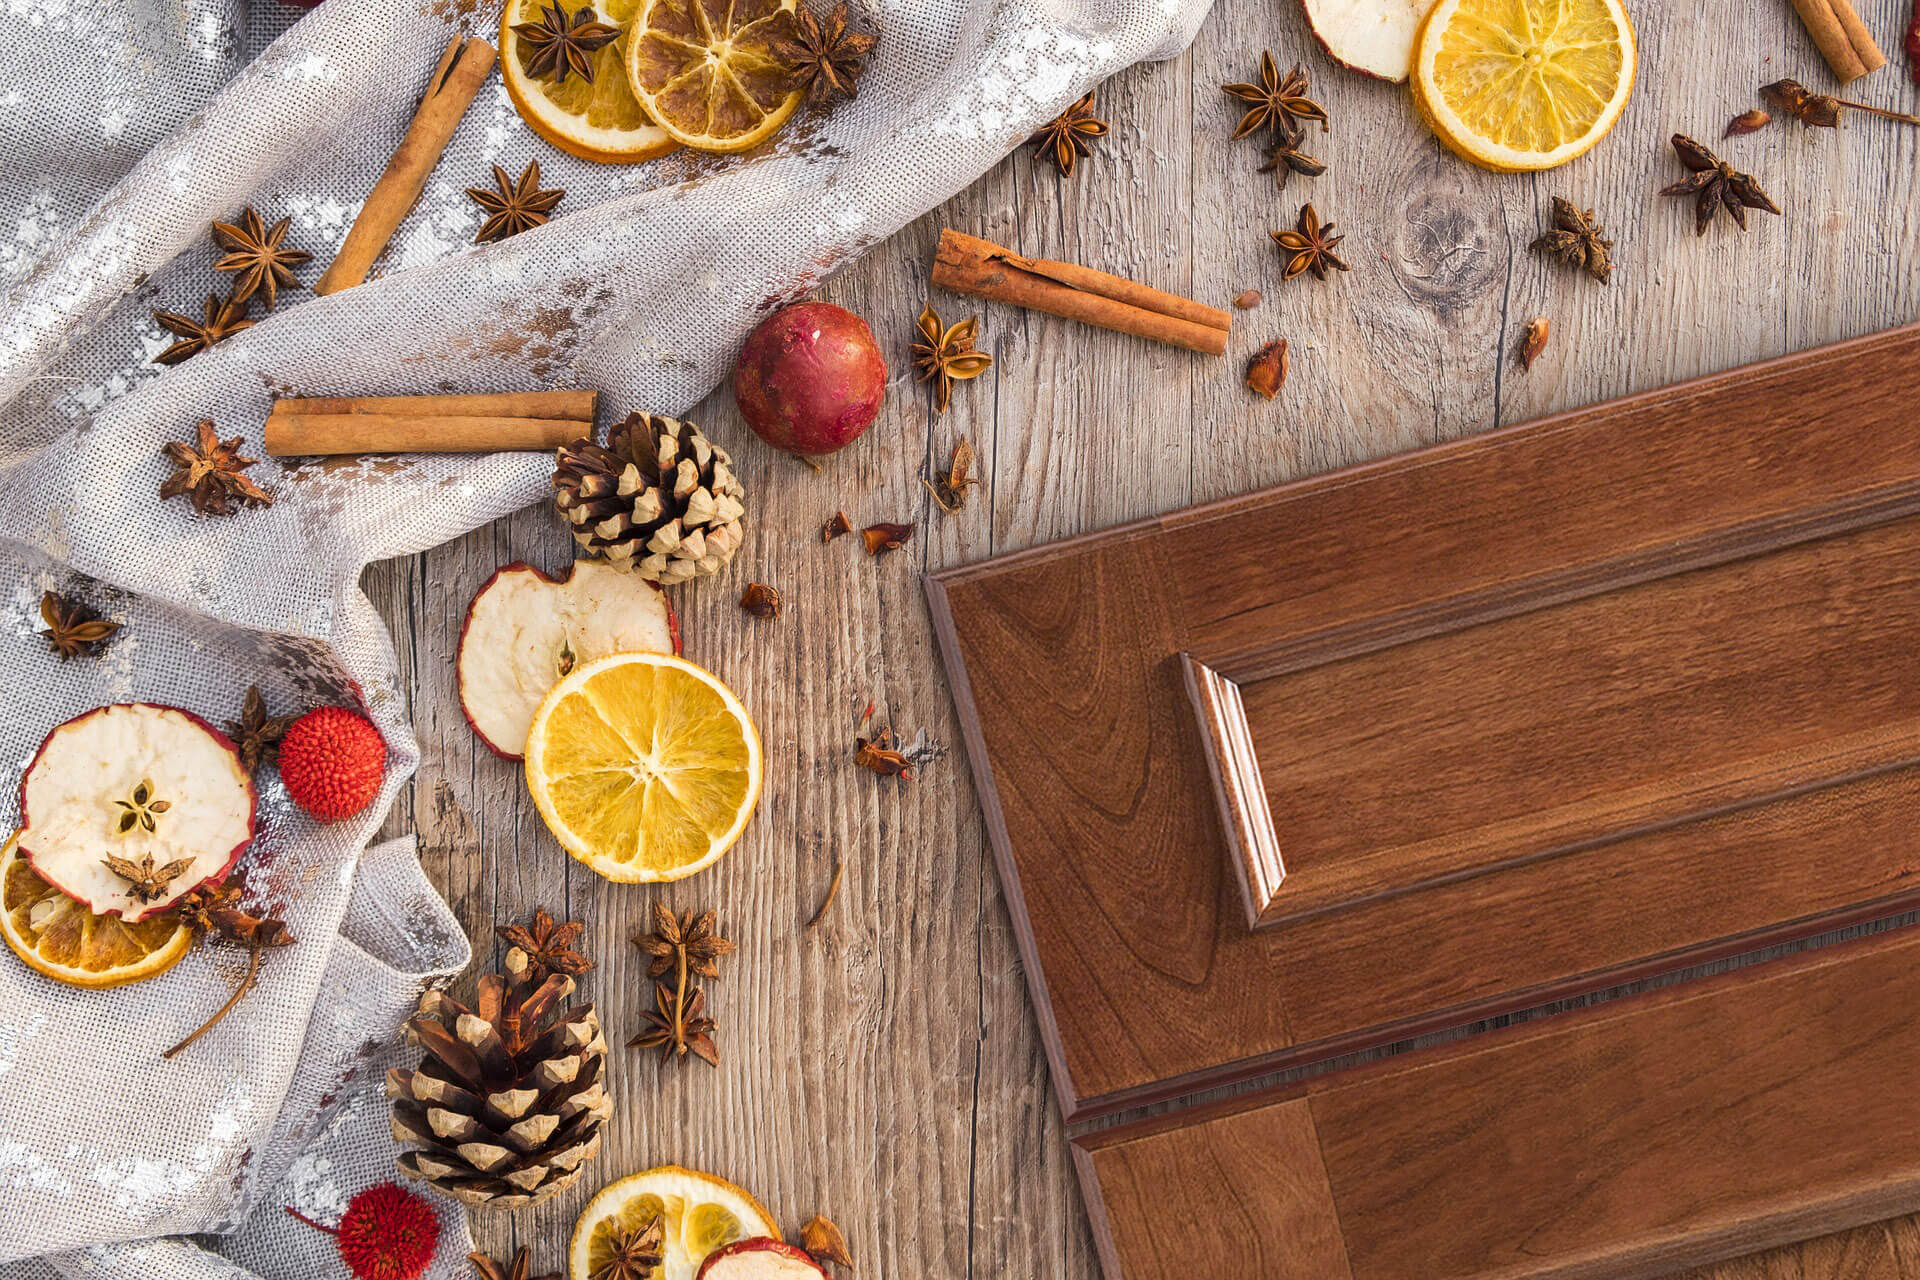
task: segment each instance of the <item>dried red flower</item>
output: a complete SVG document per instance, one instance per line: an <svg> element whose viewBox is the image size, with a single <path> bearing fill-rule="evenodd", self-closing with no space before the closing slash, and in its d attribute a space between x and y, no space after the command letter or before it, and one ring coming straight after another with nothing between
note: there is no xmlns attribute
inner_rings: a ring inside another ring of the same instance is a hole
<svg viewBox="0 0 1920 1280"><path fill-rule="evenodd" d="M334 1236L344 1264L357 1280L417 1280L431 1262L437 1248L440 1229L439 1215L425 1199L393 1183L380 1183L360 1191L349 1202L338 1228L328 1227L288 1207L285 1211L297 1220Z"/></svg>

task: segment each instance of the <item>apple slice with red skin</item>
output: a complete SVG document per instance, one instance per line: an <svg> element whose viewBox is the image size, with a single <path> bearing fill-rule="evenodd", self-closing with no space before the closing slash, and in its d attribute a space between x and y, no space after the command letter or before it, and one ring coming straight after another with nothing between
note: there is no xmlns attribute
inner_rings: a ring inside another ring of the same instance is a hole
<svg viewBox="0 0 1920 1280"><path fill-rule="evenodd" d="M19 851L40 878L94 912L138 922L167 909L190 890L223 880L257 833L257 793L233 742L198 716L179 708L140 703L103 706L63 723L48 735L23 775L20 786ZM119 857L138 864L150 854L155 870L183 860L189 864L146 901L105 860Z"/></svg>
<svg viewBox="0 0 1920 1280"><path fill-rule="evenodd" d="M678 620L661 586L598 561L581 560L560 578L518 561L500 568L480 589L469 606L456 661L462 713L484 745L498 757L522 760L527 734L540 703L555 683L575 666L619 651L681 653Z"/></svg>
<svg viewBox="0 0 1920 1280"><path fill-rule="evenodd" d="M1330 59L1343 66L1384 82L1403 83L1410 78L1415 40L1421 23L1436 0L1300 0L1310 29Z"/></svg>
<svg viewBox="0 0 1920 1280"><path fill-rule="evenodd" d="M811 1256L798 1246L768 1237L750 1237L731 1243L708 1255L696 1274L695 1280L821 1280L827 1273Z"/></svg>

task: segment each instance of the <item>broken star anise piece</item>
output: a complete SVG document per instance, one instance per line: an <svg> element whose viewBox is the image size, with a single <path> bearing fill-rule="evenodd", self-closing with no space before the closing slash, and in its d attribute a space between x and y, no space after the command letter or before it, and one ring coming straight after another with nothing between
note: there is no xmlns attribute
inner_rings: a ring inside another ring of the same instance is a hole
<svg viewBox="0 0 1920 1280"><path fill-rule="evenodd" d="M910 538L915 526L910 523L879 522L862 529L862 536L868 555L873 556L901 549Z"/></svg>
<svg viewBox="0 0 1920 1280"><path fill-rule="evenodd" d="M1274 399L1285 382L1289 373L1288 343L1286 339L1277 339L1266 344L1251 357L1245 370L1245 383L1249 389L1269 400Z"/></svg>
<svg viewBox="0 0 1920 1280"><path fill-rule="evenodd" d="M1583 210L1563 197L1555 196L1552 201L1552 227L1533 241L1531 247L1585 272L1603 284L1609 283L1613 267L1611 256L1613 241L1604 238L1604 227L1597 222L1593 209Z"/></svg>
<svg viewBox="0 0 1920 1280"><path fill-rule="evenodd" d="M207 349L227 337L251 327L253 322L246 318L248 303L244 297L232 296L224 300L211 292L205 302L203 319L199 321L182 314L159 310L152 313L156 321L178 340L154 358L154 362L165 365L177 364Z"/></svg>
<svg viewBox="0 0 1920 1280"><path fill-rule="evenodd" d="M651 1280L665 1260L663 1218L657 1214L641 1226L629 1228L616 1227L606 1243L607 1252L604 1260L590 1272L588 1280Z"/></svg>
<svg viewBox="0 0 1920 1280"><path fill-rule="evenodd" d="M1723 134L1723 138L1741 136L1755 132L1771 123L1772 114L1761 108L1751 108L1731 118Z"/></svg>
<svg viewBox="0 0 1920 1280"><path fill-rule="evenodd" d="M822 542L829 542L840 536L851 532L852 527L848 518L844 512L836 512L834 516L824 523L822 530Z"/></svg>
<svg viewBox="0 0 1920 1280"><path fill-rule="evenodd" d="M763 583L751 582L746 587L739 601L739 607L754 617L771 619L779 617L783 607L782 594L775 588Z"/></svg>
<svg viewBox="0 0 1920 1280"><path fill-rule="evenodd" d="M977 315L945 328L930 304L924 306L916 322L920 340L911 345L911 353L921 381L934 381L936 412L944 412L949 408L953 382L973 379L985 372L993 363L992 356L974 349L978 326Z"/></svg>
<svg viewBox="0 0 1920 1280"><path fill-rule="evenodd" d="M1703 235L1719 209L1724 206L1743 232L1746 228L1745 210L1754 209L1780 215L1782 211L1766 194L1752 176L1735 170L1706 147L1692 138L1675 133L1670 142L1681 162L1689 171L1688 176L1662 189L1662 196L1694 196L1696 201L1696 235Z"/></svg>
<svg viewBox="0 0 1920 1280"><path fill-rule="evenodd" d="M964 507L968 495L967 491L981 482L971 474L974 461L974 450L969 440L962 437L952 448L945 472L930 477L923 477L923 483L941 510L949 515L956 514Z"/></svg>
<svg viewBox="0 0 1920 1280"><path fill-rule="evenodd" d="M1259 83L1234 83L1220 86L1224 92L1249 104L1232 136L1237 140L1264 128L1270 129L1284 142L1297 145L1305 131L1305 120L1319 121L1324 133L1330 127L1327 110L1308 96L1309 82L1304 70L1297 65L1282 76L1271 53L1263 51Z"/></svg>
<svg viewBox="0 0 1920 1280"><path fill-rule="evenodd" d="M649 977L658 978L685 965L689 973L708 978L719 978L717 960L734 953L735 944L717 934L717 913L710 909L697 914L690 912L678 917L662 903L655 902L652 907L653 931L633 938L634 944L650 957Z"/></svg>
<svg viewBox="0 0 1920 1280"><path fill-rule="evenodd" d="M279 287L297 288L298 282L291 268L309 261L312 254L283 246L290 226L290 218L283 218L269 229L252 207L248 206L243 211L238 224L216 222L212 224L212 237L227 253L214 264L216 270L236 273L232 298L237 302L245 302L259 293L267 310L274 310Z"/></svg>
<svg viewBox="0 0 1920 1280"><path fill-rule="evenodd" d="M536 909L527 925L508 924L495 926L495 936L524 952L528 962L528 982L536 987L554 973L576 976L586 973L594 967L594 963L574 950L584 933L584 924L575 921L557 922L552 914L542 907Z"/></svg>
<svg viewBox="0 0 1920 1280"><path fill-rule="evenodd" d="M41 598L40 611L47 628L44 634L50 649L64 661L72 658L96 656L120 628L120 624L105 620L85 605L48 590Z"/></svg>
<svg viewBox="0 0 1920 1280"><path fill-rule="evenodd" d="M898 776L905 780L912 780L912 761L894 747L891 730L883 727L875 731L872 737L856 736L854 759L855 764L884 777Z"/></svg>
<svg viewBox="0 0 1920 1280"><path fill-rule="evenodd" d="M592 84L595 76L592 54L619 38L619 28L598 20L593 3L584 3L570 13L556 0L543 7L538 21L515 24L513 28L525 52L524 67L530 76L552 79L556 84L564 84L571 73Z"/></svg>
<svg viewBox="0 0 1920 1280"><path fill-rule="evenodd" d="M475 237L475 243L496 242L549 222L551 212L564 197L564 189L540 189L540 163L536 160L529 163L516 181L497 164L492 167L497 189L469 188L466 194L489 214Z"/></svg>
<svg viewBox="0 0 1920 1280"><path fill-rule="evenodd" d="M793 10L792 34L778 37L776 51L793 69L790 88L805 92L813 105L821 105L837 93L851 100L857 96L857 82L865 59L876 43L875 35L849 29L847 0L842 0L821 20L805 2Z"/></svg>
<svg viewBox="0 0 1920 1280"><path fill-rule="evenodd" d="M1260 166L1260 172L1273 172L1276 176L1276 189L1283 189L1291 176L1296 173L1308 177L1318 177L1325 173L1327 165L1317 159L1300 151L1294 142L1284 141L1268 150L1266 163Z"/></svg>
<svg viewBox="0 0 1920 1280"><path fill-rule="evenodd" d="M1550 320L1546 317L1535 317L1525 326L1517 355L1523 369L1530 370L1534 363L1546 347L1550 333Z"/></svg>
<svg viewBox="0 0 1920 1280"><path fill-rule="evenodd" d="M1345 237L1331 235L1336 223L1321 223L1312 205L1308 203L1301 207L1295 230L1270 232L1288 258L1282 279L1292 279L1310 270L1317 279L1326 279L1329 268L1347 272L1349 266L1334 251Z"/></svg>
<svg viewBox="0 0 1920 1280"><path fill-rule="evenodd" d="M250 686L244 700L241 719L228 725L228 735L237 747L243 768L251 773L263 764L274 763L278 754L277 745L299 716L272 717L267 714L264 699L257 686Z"/></svg>
<svg viewBox="0 0 1920 1280"><path fill-rule="evenodd" d="M530 1250L523 1245L517 1251L510 1264L505 1264L481 1252L470 1252L467 1257L482 1280L563 1280L557 1273L534 1278L530 1276Z"/></svg>
<svg viewBox="0 0 1920 1280"><path fill-rule="evenodd" d="M240 1002L257 982L263 951L292 945L296 941L281 920L246 911L237 905L240 894L237 884L229 894L217 886L192 892L183 901L182 916L202 939L245 948L249 954L246 971L227 1002L197 1029L163 1053L161 1058L171 1060L220 1023Z"/></svg>
<svg viewBox="0 0 1920 1280"><path fill-rule="evenodd" d="M801 1242L803 1250L817 1262L831 1262L852 1270L854 1265L843 1232L833 1221L822 1215L816 1215L801 1228Z"/></svg>
<svg viewBox="0 0 1920 1280"><path fill-rule="evenodd" d="M1093 113L1094 93L1090 91L1033 134L1029 140L1037 156L1049 160L1066 178L1071 176L1077 158L1091 153L1091 139L1102 137L1108 133L1108 124Z"/></svg>
<svg viewBox="0 0 1920 1280"><path fill-rule="evenodd" d="M217 437L211 419L203 419L196 425L196 445L170 441L164 447L164 454L177 470L163 484L158 494L162 500L188 494L197 513L208 515L229 516L236 513L236 506L272 506L273 497L243 473L259 459L240 454L241 436L224 441Z"/></svg>
<svg viewBox="0 0 1920 1280"><path fill-rule="evenodd" d="M149 852L138 861L110 855L102 861L114 874L129 882L128 894L140 903L149 903L157 900L167 893L169 884L193 865L194 859L190 857L176 860L156 869L154 856Z"/></svg>

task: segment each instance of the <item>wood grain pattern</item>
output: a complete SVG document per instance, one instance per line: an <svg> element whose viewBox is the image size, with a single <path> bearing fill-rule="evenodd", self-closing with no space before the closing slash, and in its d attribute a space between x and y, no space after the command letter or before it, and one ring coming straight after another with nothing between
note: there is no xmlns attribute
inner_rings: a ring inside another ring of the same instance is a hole
<svg viewBox="0 0 1920 1280"><path fill-rule="evenodd" d="M651 902L717 907L743 948L714 995L726 1055L719 1070L675 1073L617 1048L607 1151L573 1192L529 1211L475 1217L482 1245L497 1256L530 1245L536 1274L562 1269L572 1219L600 1182L665 1159L735 1176L791 1226L817 1208L846 1227L862 1278L1099 1276L1025 973L914 574L1083 533L1874 330L1920 316L1920 189L1912 181L1920 134L1895 128L1768 129L1722 151L1764 181L1789 215L1696 239L1688 207L1649 194L1678 175L1665 139L1677 128L1710 140L1760 81L1791 73L1824 92L1820 59L1788 5L1708 12L1679 4L1635 4L1642 69L1632 102L1607 142L1566 170L1536 176L1484 174L1447 153L1414 119L1405 90L1344 72L1321 55L1295 4L1218 4L1182 57L1132 69L1098 88L1097 108L1113 130L1065 181L1024 149L829 282L820 295L869 318L893 372L882 420L817 475L758 443L723 390L686 413L733 453L751 490L751 539L729 573L675 590L690 656L734 683L758 718L770 753L764 808L743 842L716 868L674 888L608 887L575 867L545 833L512 769L478 750L460 715L450 672L467 598L505 560L564 567L572 542L544 509L532 509L430 551L373 566L365 588L391 626L424 757L386 829L420 836L426 867L488 959L492 924L543 902L589 921L587 982L614 1042L630 1036L648 1000L626 937L645 928ZM952 226L1040 256L1084 262L1219 306L1250 287L1266 299L1237 318L1226 358L1214 361L1048 317L936 292L930 300L950 321L980 314L980 344L997 362L935 416L906 359L939 227ZM1241 106L1217 86L1257 77L1260 49L1305 67L1334 127L1313 140L1329 171L1273 194L1255 140L1230 140ZM1580 911L1544 918L1520 895L1522 935L1542 947L1628 934L1633 955L1673 934L1678 906L1624 902L1597 880ZM1564 272L1528 251L1558 194L1597 208L1621 262L1611 287ZM905 737L947 751L910 787L884 785L848 764L852 720L869 697ZM1284 282L1270 239L1308 198L1348 236L1349 275ZM838 508L859 520L919 520L907 550L874 562L820 548L817 526ZM559 384L628 387L604 411L680 408L651 393L652 372L539 351ZM935 511L918 478L963 435L977 445L984 484L955 519ZM1254 349L1287 337L1293 370L1280 400L1248 395L1239 372ZM1099 992L1153 1001L1187 1038L1207 1035L1208 1000L1191 1009L1151 982L1136 996L1123 973ZM754 578L782 588L789 616L750 625L734 602ZM1555 341L1524 376L1510 362L1520 327L1551 314ZM1724 900L1753 890L1732 872L1672 878ZM539 147L506 115L475 112L466 127L504 130L509 149ZM1432 919L1419 938L1467 948L1473 922ZM1880 33L1896 32L1903 0L1873 0L1860 8ZM805 930L839 858L848 870L832 913ZM1511 938L1506 964L1553 973ZM1866 97L1898 106L1900 85L1887 80ZM1368 972L1394 971L1393 947Z"/></svg>
<svg viewBox="0 0 1920 1280"><path fill-rule="evenodd" d="M1163 1275L1177 1259L1202 1256L1218 1280L1320 1280L1336 1231L1353 1280L1543 1280L1547 1277L1651 1277L1920 1209L1920 1093L1905 1086L1920 1040L1920 930L1898 930L1190 1111L1114 1128L1080 1140L1112 1235L1113 1280ZM1254 1177L1260 1152L1286 1153L1291 1177ZM1304 1104L1315 1146L1302 1153Z"/></svg>
<svg viewBox="0 0 1920 1280"><path fill-rule="evenodd" d="M1015 911L1070 1119L1620 978L1918 903L1911 836L1886 809L1904 777L1828 802L1807 793L1912 771L1920 760L1920 697L1904 674L1919 666L1920 448L1907 449L1909 404L1920 387L1920 330L1909 328L1464 442L936 575L932 608ZM1285 874L1275 891L1271 850L1244 836L1246 787L1222 788L1226 700L1195 665L1237 686ZM1796 844L1805 861L1767 864L1775 882L1742 876L1749 898L1676 914L1669 894L1704 865L1730 866L1746 843ZM1633 926L1596 934L1590 867L1604 868ZM1552 941L1513 945L1509 914L1518 884ZM1662 442L1684 421L1704 420L1705 454L1674 455ZM1181 700L1162 667L1185 663L1192 728L1173 730ZM1284 937L1249 938L1245 913L1254 906ZM1564 498L1570 510L1536 510L1523 482ZM1829 411L1839 383L1855 387L1845 416ZM1356 619L1344 620L1328 601L1352 598ZM1716 485L1699 458L1728 468ZM1383 585L1364 590L1368 562Z"/></svg>

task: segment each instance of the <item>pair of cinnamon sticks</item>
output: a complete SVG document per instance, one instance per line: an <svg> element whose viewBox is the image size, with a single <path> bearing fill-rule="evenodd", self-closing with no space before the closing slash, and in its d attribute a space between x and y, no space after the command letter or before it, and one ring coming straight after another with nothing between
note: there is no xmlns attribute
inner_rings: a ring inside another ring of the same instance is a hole
<svg viewBox="0 0 1920 1280"><path fill-rule="evenodd" d="M341 398L289 398L276 401L264 427L265 452L274 457L389 453L449 453L552 450L581 437L593 435L598 393L590 389L492 394Z"/></svg>
<svg viewBox="0 0 1920 1280"><path fill-rule="evenodd" d="M1028 257L982 239L945 228L941 233L930 280L937 287L1039 311L1218 357L1225 352L1232 321L1230 313L1122 277L1075 264Z"/></svg>

